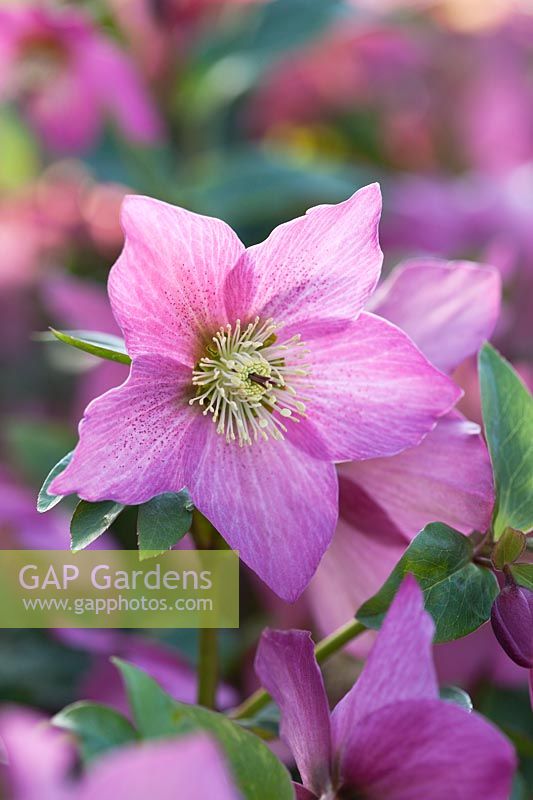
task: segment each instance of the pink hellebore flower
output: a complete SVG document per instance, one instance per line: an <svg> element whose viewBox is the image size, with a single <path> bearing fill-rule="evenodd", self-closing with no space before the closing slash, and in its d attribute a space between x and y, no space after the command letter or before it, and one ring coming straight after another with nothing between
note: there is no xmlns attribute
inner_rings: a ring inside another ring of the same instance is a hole
<svg viewBox="0 0 533 800"><path fill-rule="evenodd" d="M226 223L143 197L125 198L122 220L127 240L122 255L111 271L108 287L112 306L134 364L127 382L90 403L80 426L80 441L69 467L52 483L51 491L60 494L77 493L89 502L107 498L127 504L139 504L160 493L188 488L195 504L246 562L282 598L293 601L305 588L330 542L337 520L337 478L334 462L391 455L419 442L459 397L458 387L432 366L401 330L362 309L378 281L382 259L377 237L380 203L379 187L372 184L338 205L323 205L274 230L266 241L247 250Z"/></svg>
<svg viewBox="0 0 533 800"><path fill-rule="evenodd" d="M318 627L326 634L352 616L361 604L379 589L414 536L429 522L442 521L466 534L475 529L484 530L489 525L494 499L492 473L489 456L478 426L453 411L442 418L421 444L392 457L342 465L339 469L340 493L340 519L334 539L310 587L309 598ZM491 334L498 317L500 294L500 279L496 270L464 262L449 262L419 259L399 266L377 291L373 301L373 310L405 330L431 362L448 373L478 349ZM352 646L354 654L361 654L365 642L357 640Z"/></svg>
<svg viewBox="0 0 533 800"><path fill-rule="evenodd" d="M0 713L0 737L9 763L1 771L2 785L9 789L6 800L145 800L148 796L162 800L204 800L215 797L219 800L239 800L240 796L234 786L228 769L216 745L203 733L177 739L123 747L102 758L77 782L67 775L73 761L73 754L63 734L50 728L45 719L32 712L20 709L11 709Z"/></svg>
<svg viewBox="0 0 533 800"><path fill-rule="evenodd" d="M330 714L322 677L315 659L311 637L303 631L267 631L263 636L256 659L256 669L261 680L280 707L282 716L281 735L291 748L303 782L303 787L297 786L297 797L303 800L363 797L369 800L400 800L480 798L487 800L507 800L515 767L515 757L511 746L504 736L482 717L440 699L431 653L434 624L423 608L422 592L413 577L409 575L404 581L387 615L372 651L358 681Z"/></svg>
<svg viewBox="0 0 533 800"><path fill-rule="evenodd" d="M31 123L39 133L48 149L60 151L79 151L90 147L99 135L105 114L112 116L127 137L139 142L150 142L160 137L162 130L161 121L132 62L111 40L99 33L85 14L77 9L55 9L40 5L17 5L0 10L0 99L19 99Z"/></svg>

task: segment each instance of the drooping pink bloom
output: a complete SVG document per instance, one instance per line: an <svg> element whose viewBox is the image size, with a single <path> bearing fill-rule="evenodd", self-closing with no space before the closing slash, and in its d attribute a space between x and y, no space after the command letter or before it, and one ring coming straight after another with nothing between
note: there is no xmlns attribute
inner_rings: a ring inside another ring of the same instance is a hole
<svg viewBox="0 0 533 800"><path fill-rule="evenodd" d="M80 441L69 467L52 484L51 491L61 494L77 493L90 502L106 498L129 504L141 503L160 493L188 487L196 507L206 515L247 564L283 598L294 600L308 583L332 537L337 519L337 479L334 462L391 455L419 442L458 398L458 388L431 365L406 335L390 323L362 310L378 280L382 258L377 239L380 199L377 185L362 189L342 204L320 206L274 230L266 241L246 250L232 230L223 222L142 197L128 197L122 208L126 245L110 276L109 291L112 307L134 362L127 382L91 403L80 426Z"/></svg>
<svg viewBox="0 0 533 800"><path fill-rule="evenodd" d="M0 769L0 777L6 800L145 800L148 796L162 800L174 800L178 797L188 800L205 800L210 797L220 800L239 800L240 795L235 788L227 766L217 745L206 734L195 734L177 739L126 746L103 757L78 781L68 774L73 762L73 751L64 734L51 728L45 718L31 711L14 708L0 712L0 737L8 763Z"/></svg>
<svg viewBox="0 0 533 800"><path fill-rule="evenodd" d="M421 444L392 457L350 463L340 467L340 518L336 534L309 589L308 596L319 628L326 634L352 616L361 604L379 589L414 536L429 522L442 521L466 534L475 529L485 530L490 521L494 497L490 459L478 427L454 411L442 418ZM377 291L373 300L375 312L391 320L408 333L428 358L444 371L451 371L490 337L498 316L501 281L496 270L463 262L451 263L422 259L399 266ZM360 653L370 643L358 640L352 646L354 653Z"/></svg>
<svg viewBox="0 0 533 800"><path fill-rule="evenodd" d="M86 15L78 9L56 9L40 4L17 4L0 11L0 97L19 100L28 118L49 149L59 151L82 151L94 143L100 132L105 116L111 116L127 137L137 142L151 142L160 137L162 130L161 121L132 62L111 40L100 34Z"/></svg>
<svg viewBox="0 0 533 800"><path fill-rule="evenodd" d="M282 710L281 736L291 748L303 782L297 793L298 798L364 797L368 800L410 800L484 797L488 800L507 800L515 767L515 758L512 747L502 734L481 716L440 700L431 652L434 624L424 609L422 592L413 577L408 575L398 591L359 679L331 713L310 636L302 631L268 631L263 635L256 659L256 669L262 682Z"/></svg>

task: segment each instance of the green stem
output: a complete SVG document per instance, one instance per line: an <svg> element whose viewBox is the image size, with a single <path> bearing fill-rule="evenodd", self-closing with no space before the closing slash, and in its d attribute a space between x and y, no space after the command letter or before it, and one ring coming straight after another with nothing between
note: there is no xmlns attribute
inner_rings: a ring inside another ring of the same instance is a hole
<svg viewBox="0 0 533 800"><path fill-rule="evenodd" d="M316 659L319 664L326 660L346 644L367 630L366 626L355 619L352 619L325 638L318 643L315 648Z"/></svg>
<svg viewBox="0 0 533 800"><path fill-rule="evenodd" d="M218 679L218 650L217 629L213 628L204 628L199 631L200 638L199 643L198 691L197 699L199 704L208 708L214 709L216 705L216 694Z"/></svg>
<svg viewBox="0 0 533 800"><path fill-rule="evenodd" d="M319 642L315 647L315 655L318 663L322 663L346 644L367 630L366 626L354 619L339 628L330 635ZM239 706L231 712L231 718L238 719L252 717L269 703L271 697L265 690L261 688L254 693Z"/></svg>
<svg viewBox="0 0 533 800"><path fill-rule="evenodd" d="M199 704L211 709L215 708L219 669L218 656L218 633L216 628L204 628L199 631L198 683L197 699ZM195 510L193 514L193 521L191 531L196 545L199 550L207 550L216 546L216 530L205 517Z"/></svg>

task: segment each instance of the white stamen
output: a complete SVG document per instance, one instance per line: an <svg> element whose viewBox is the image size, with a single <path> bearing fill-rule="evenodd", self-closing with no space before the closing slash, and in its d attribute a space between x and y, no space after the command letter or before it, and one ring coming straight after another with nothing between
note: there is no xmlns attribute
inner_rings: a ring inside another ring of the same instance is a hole
<svg viewBox="0 0 533 800"><path fill-rule="evenodd" d="M191 405L197 402L204 408L203 415L211 414L217 433L224 434L227 442L238 440L240 445L251 444L259 438L283 439L287 429L280 418L299 422L306 412L301 390L308 387L307 378L309 371L303 360L308 352L297 334L287 341L277 344L275 332L277 327L270 318L261 324L257 316L254 321L243 327L239 319L234 326L227 324L216 333L204 356L193 371L192 381L197 391L196 396L189 401Z"/></svg>

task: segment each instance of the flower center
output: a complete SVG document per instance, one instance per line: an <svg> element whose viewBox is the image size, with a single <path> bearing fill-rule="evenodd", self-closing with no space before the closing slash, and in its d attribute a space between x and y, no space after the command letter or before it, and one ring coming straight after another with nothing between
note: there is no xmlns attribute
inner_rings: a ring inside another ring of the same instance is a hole
<svg viewBox="0 0 533 800"><path fill-rule="evenodd" d="M301 392L305 385L309 370L303 361L307 352L298 334L280 344L275 333L277 326L270 319L263 323L258 318L244 327L238 319L234 326L228 324L217 332L193 372L192 380L197 395L188 402L205 406L203 415L211 414L217 433L224 434L228 442L238 440L240 445L251 444L260 436L264 439L283 439L287 429L284 421L291 420L298 422L305 413L305 406Z"/></svg>

